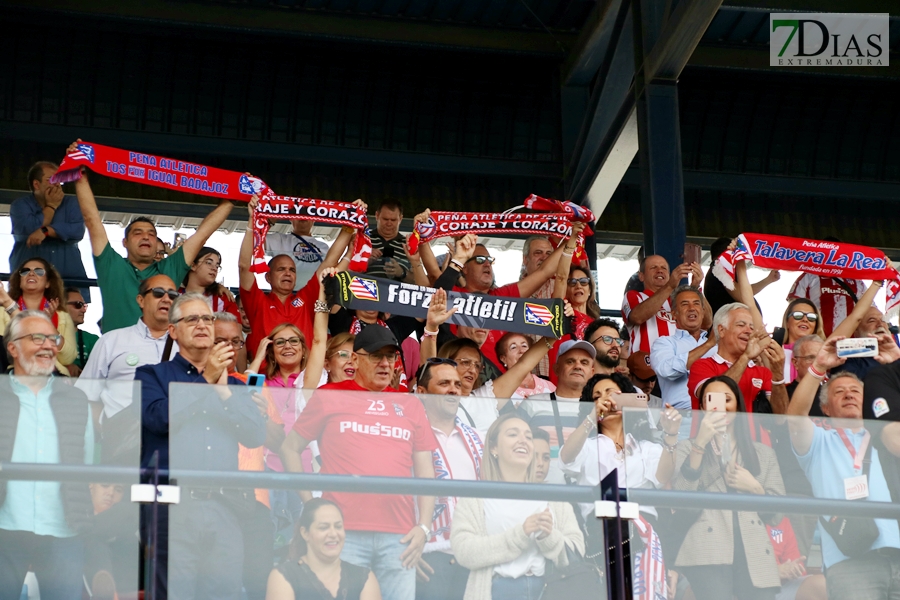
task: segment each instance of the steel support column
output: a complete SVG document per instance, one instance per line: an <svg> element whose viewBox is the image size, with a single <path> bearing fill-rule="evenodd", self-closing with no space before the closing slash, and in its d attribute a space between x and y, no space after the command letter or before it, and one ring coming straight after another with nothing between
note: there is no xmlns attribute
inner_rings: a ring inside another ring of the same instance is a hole
<svg viewBox="0 0 900 600"><path fill-rule="evenodd" d="M672 268L681 263L686 231L677 85L675 81L657 81L646 86L637 103L639 146L638 152L641 174L642 215L645 255L658 254L664 256Z"/></svg>

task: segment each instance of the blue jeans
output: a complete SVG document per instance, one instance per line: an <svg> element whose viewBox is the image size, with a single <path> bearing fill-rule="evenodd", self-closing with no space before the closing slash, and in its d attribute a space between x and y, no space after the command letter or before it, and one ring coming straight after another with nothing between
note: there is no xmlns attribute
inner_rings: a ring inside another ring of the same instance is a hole
<svg viewBox="0 0 900 600"><path fill-rule="evenodd" d="M826 582L829 599L852 600L900 600L900 549L882 548L867 553L857 558L848 559L835 564L826 570Z"/></svg>
<svg viewBox="0 0 900 600"><path fill-rule="evenodd" d="M341 555L341 560L360 566L370 568L374 573L380 585L382 598L393 600L415 600L416 568L406 569L402 566L400 556L407 545L399 543L404 536L400 534L361 531L347 531L345 542Z"/></svg>
<svg viewBox="0 0 900 600"><path fill-rule="evenodd" d="M543 592L543 586L544 584L542 576L524 576L516 578L496 577L492 579L491 600L539 600Z"/></svg>

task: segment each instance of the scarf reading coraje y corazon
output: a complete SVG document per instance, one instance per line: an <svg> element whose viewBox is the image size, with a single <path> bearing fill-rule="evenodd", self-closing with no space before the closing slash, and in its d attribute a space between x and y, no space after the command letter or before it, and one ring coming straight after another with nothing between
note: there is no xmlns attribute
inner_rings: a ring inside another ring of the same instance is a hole
<svg viewBox="0 0 900 600"><path fill-rule="evenodd" d="M805 272L824 277L871 280L884 280L887 298L885 314L890 318L900 312L900 274L890 263L883 252L874 248L841 242L823 241L764 234L744 233L737 237L737 245L733 251L727 251L720 256L713 267L713 274L730 290L734 290L734 265L740 261L747 261L760 268Z"/></svg>
<svg viewBox="0 0 900 600"><path fill-rule="evenodd" d="M51 183L67 183L81 178L81 166L110 177L163 188L222 199L247 202L255 195L261 197L254 221L253 272L267 272L264 255L265 239L271 218L291 220L312 220L350 227L357 230L356 242L350 268L356 271L365 271L371 249L367 228L368 222L364 211L359 206L343 202L278 196L260 179L246 174L173 159L85 142L78 142L75 150L66 156L57 172L51 179Z"/></svg>
<svg viewBox="0 0 900 600"><path fill-rule="evenodd" d="M543 198L532 194L523 203L524 208L541 211L553 211L537 213L513 213L518 207L499 213L462 212L454 211L432 211L427 222L417 223L414 232L409 236L408 243L410 254L416 254L420 242L447 236L462 236L469 233L482 234L497 234L530 236L535 235L547 236L561 241L571 236L572 222L594 223L594 216L588 208L571 203ZM585 236L592 234L587 226L578 238L578 246L572 262L581 262L585 257L583 249Z"/></svg>

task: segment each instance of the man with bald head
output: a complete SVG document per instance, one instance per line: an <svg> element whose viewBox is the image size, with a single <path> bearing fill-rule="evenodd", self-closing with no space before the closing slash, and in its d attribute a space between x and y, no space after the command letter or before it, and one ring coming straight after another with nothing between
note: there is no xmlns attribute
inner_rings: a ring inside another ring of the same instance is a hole
<svg viewBox="0 0 900 600"><path fill-rule="evenodd" d="M671 273L665 257L657 255L646 256L640 266L639 277L644 286L644 291L631 290L626 293L622 307L622 315L631 337L631 352L643 351L649 354L654 341L659 337L671 335L676 329L669 296L679 285L681 281L691 275L691 286L698 287L702 281L703 274L699 264L695 263L678 265Z"/></svg>
<svg viewBox="0 0 900 600"><path fill-rule="evenodd" d="M239 255L240 293L243 308L249 318L251 330L246 341L248 358L256 354L260 343L274 327L283 323L292 323L302 331L308 340L313 340L313 327L314 305L319 296L319 277L314 275L299 291L294 291L297 275L296 264L293 257L287 254L280 254L270 260L265 278L271 287L271 292L266 294L258 286L255 275L251 270L255 211L259 200L254 197L249 206L249 218ZM318 267L317 273L326 268L336 266L351 240L353 229L344 227Z"/></svg>
<svg viewBox="0 0 900 600"><path fill-rule="evenodd" d="M94 347L77 385L83 390L94 404L96 415L102 410L105 419L111 417L131 404L134 374L139 366L161 362L168 339L168 315L174 300L178 297L177 287L171 278L165 275L155 275L141 282L136 300L141 309L142 317L132 326L111 331L102 336ZM171 353L178 352L176 347Z"/></svg>

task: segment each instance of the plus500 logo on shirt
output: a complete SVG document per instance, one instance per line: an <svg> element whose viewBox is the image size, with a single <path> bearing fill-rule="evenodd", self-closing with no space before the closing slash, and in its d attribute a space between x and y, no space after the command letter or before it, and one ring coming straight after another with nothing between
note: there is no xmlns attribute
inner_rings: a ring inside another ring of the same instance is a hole
<svg viewBox="0 0 900 600"><path fill-rule="evenodd" d="M355 433L365 434L375 436L387 437L409 441L411 437L411 431L400 427L392 427L388 425L382 425L378 422L373 425L360 424L355 421L340 421L340 433L350 430Z"/></svg>

